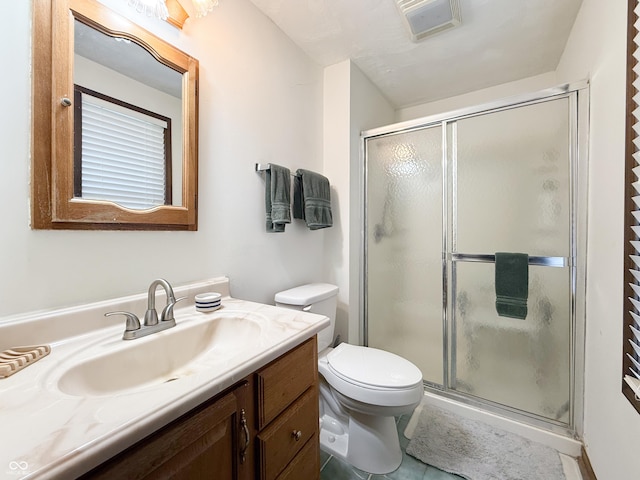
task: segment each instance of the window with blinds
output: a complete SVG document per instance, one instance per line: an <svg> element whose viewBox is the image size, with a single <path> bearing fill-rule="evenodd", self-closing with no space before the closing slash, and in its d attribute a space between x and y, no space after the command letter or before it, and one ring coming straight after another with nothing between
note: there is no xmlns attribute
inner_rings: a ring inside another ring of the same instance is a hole
<svg viewBox="0 0 640 480"><path fill-rule="evenodd" d="M91 90L75 85L75 161L74 196L81 199L110 201L127 208L141 210L171 204L171 119Z"/></svg>
<svg viewBox="0 0 640 480"><path fill-rule="evenodd" d="M640 55L640 39L638 35L639 24L638 19L640 11L638 0L628 0L627 61L627 94L625 171L625 248L624 259L625 271L624 276L625 280L623 368L623 376L622 389L624 394L640 414L640 94L640 67L637 60Z"/></svg>

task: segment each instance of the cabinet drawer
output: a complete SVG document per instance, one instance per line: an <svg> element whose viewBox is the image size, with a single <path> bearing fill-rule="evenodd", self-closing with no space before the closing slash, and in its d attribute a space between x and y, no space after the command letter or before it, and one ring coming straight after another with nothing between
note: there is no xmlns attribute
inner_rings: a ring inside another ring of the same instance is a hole
<svg viewBox="0 0 640 480"><path fill-rule="evenodd" d="M320 466L319 443L318 436L314 435L296 456L286 468L277 478L277 480L318 480L320 476Z"/></svg>
<svg viewBox="0 0 640 480"><path fill-rule="evenodd" d="M315 336L258 372L257 377L258 401L258 429L264 428L309 387L317 381L317 346Z"/></svg>
<svg viewBox="0 0 640 480"><path fill-rule="evenodd" d="M318 395L316 386L307 390L296 402L263 431L258 436L258 447L260 466L260 479L265 480L274 480L285 467L310 439L317 437L319 420L318 405Z"/></svg>

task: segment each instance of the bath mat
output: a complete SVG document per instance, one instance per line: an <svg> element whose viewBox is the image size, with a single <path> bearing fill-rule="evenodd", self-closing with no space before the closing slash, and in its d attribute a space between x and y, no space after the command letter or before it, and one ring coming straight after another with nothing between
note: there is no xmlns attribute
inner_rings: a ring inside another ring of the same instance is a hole
<svg viewBox="0 0 640 480"><path fill-rule="evenodd" d="M565 480L562 463L558 452L551 448L518 435L505 431L475 420L468 419L444 409L423 402L411 440L405 451L424 463L461 476L469 480Z"/></svg>

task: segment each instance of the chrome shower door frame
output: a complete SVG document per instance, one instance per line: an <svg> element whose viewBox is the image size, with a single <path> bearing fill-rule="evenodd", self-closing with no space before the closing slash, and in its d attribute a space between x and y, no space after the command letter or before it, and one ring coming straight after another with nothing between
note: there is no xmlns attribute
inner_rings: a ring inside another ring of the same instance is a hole
<svg viewBox="0 0 640 480"><path fill-rule="evenodd" d="M586 257L588 141L588 82L582 81L507 99L365 131L361 133L360 182L362 223L360 256L362 268L360 272L360 331L364 346L368 344L368 256L367 233L370 227L367 223L368 183L367 141L377 137L395 135L437 126L442 126L442 177L443 198L442 227L442 276L443 288L442 311L443 333L443 385L436 385L425 382L425 388L440 395L529 424L568 436L582 435L584 367ZM456 362L454 309L451 298L456 286L455 265L458 261L493 262L492 254L471 255L459 253L455 250L457 229L451 220L457 218L455 201L450 186L456 184L456 171L450 165L451 160L457 158L456 142L448 138L457 121L475 116L526 106L558 98L568 98L570 114L569 123L570 143L569 147L570 253L568 257L532 257L532 263L552 267L570 267L570 273L570 366L570 409L568 425L562 422L555 422L544 417L455 391L455 368Z"/></svg>

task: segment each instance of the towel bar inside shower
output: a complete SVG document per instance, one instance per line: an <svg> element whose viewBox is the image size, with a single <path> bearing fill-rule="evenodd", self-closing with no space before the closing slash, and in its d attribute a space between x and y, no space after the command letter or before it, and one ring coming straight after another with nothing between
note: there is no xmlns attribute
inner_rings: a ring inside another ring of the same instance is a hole
<svg viewBox="0 0 640 480"><path fill-rule="evenodd" d="M534 265L552 267L563 267L572 266L571 258L567 257L541 256L529 256L529 265ZM451 253L449 256L450 260L455 261L474 262L495 263L495 254L473 254Z"/></svg>

